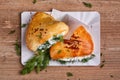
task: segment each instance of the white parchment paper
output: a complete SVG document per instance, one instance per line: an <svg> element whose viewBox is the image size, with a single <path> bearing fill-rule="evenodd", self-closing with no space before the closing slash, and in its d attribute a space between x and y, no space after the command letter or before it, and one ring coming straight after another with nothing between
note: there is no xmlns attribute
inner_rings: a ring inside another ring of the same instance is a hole
<svg viewBox="0 0 120 80"><path fill-rule="evenodd" d="M100 14L97 12L62 12L55 9L53 9L52 12L46 12L52 15L56 20L63 21L67 24L73 27L74 26L81 25L85 25L85 27L91 35L93 37L94 45L95 46L94 49L93 53L97 56L95 58L86 63L76 62L72 63L68 63L63 65L58 62L54 61L51 60L49 64L49 66L95 66L99 65L100 61ZM33 52L29 50L26 46L25 39L25 33L27 26L26 27L21 29L21 43L22 41L21 46L22 46L21 53L21 63L24 65L27 60L31 58L34 54ZM21 14L21 24L25 24L29 23L30 20L33 14L34 16L35 12L24 12L22 13ZM70 30L73 31L74 31L75 28L74 28L72 29ZM84 58L83 57L79 57L79 60L80 59ZM69 40L70 35L67 37ZM78 59L78 58L74 58L77 59Z"/></svg>

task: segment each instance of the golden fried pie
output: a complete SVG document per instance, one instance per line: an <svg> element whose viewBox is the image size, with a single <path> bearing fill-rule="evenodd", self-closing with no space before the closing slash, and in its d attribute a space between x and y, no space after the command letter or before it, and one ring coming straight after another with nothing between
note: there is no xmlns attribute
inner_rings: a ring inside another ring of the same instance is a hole
<svg viewBox="0 0 120 80"><path fill-rule="evenodd" d="M63 34L61 35L66 35L69 29L67 25L65 23L58 21L57 21L50 15L46 13L41 12L37 12L32 18L30 22L26 31L26 43L28 48L33 51L36 51L39 46L44 43L50 38L54 35Z"/></svg>
<svg viewBox="0 0 120 80"><path fill-rule="evenodd" d="M71 40L64 40L63 42L59 42L53 45L50 49L50 54L51 58L55 60L56 59L71 58L81 56L85 56L91 54L94 48L94 47L91 35L90 35L84 27L85 26L79 26L73 33L73 34L70 39Z"/></svg>

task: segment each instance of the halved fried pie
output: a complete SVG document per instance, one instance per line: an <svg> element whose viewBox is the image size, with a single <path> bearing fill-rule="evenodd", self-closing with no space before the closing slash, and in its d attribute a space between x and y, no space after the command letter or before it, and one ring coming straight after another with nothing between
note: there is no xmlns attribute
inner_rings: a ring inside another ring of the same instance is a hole
<svg viewBox="0 0 120 80"><path fill-rule="evenodd" d="M70 58L82 56L85 56L91 54L94 48L94 46L93 41L91 36L84 27L85 26L79 26L74 32L70 39L71 40L64 40L63 42L59 42L53 45L50 49L50 55L52 59L57 59Z"/></svg>

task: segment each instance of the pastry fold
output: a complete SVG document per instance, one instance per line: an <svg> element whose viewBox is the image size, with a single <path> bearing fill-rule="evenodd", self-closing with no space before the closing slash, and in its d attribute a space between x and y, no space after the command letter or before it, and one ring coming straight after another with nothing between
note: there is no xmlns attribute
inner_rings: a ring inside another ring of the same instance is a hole
<svg viewBox="0 0 120 80"><path fill-rule="evenodd" d="M71 40L64 40L63 42L59 42L53 45L50 49L50 55L52 59L57 59L70 58L82 56L85 56L91 54L93 52L94 46L93 41L91 36L84 27L85 26L79 26L73 33L70 39Z"/></svg>
<svg viewBox="0 0 120 80"><path fill-rule="evenodd" d="M68 26L64 23L59 21L57 21L49 14L41 12L38 12L34 15L33 15L32 19L29 24L26 31L26 44L29 49L33 51L36 51L38 47L50 39L54 35L62 34L63 35L67 34L68 30L69 30Z"/></svg>

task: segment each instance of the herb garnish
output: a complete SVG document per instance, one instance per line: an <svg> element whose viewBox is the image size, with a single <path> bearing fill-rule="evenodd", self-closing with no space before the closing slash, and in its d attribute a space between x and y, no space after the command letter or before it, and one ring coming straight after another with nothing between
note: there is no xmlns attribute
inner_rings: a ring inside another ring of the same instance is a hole
<svg viewBox="0 0 120 80"><path fill-rule="evenodd" d="M43 52L41 52L43 51L38 49L37 51L37 55L36 55L27 61L25 65L23 70L21 72L22 75L28 74L29 73L33 70L35 69L37 73L40 73L38 72L46 68L49 63L50 59L49 53L49 49L48 49Z"/></svg>
<svg viewBox="0 0 120 80"><path fill-rule="evenodd" d="M15 30L11 30L8 34L12 34L15 33Z"/></svg>
<svg viewBox="0 0 120 80"><path fill-rule="evenodd" d="M60 36L60 41L63 42L64 41L63 36Z"/></svg>
<svg viewBox="0 0 120 80"><path fill-rule="evenodd" d="M27 24L22 24L21 26L22 28L26 27Z"/></svg>
<svg viewBox="0 0 120 80"><path fill-rule="evenodd" d="M68 49L67 52L70 52Z"/></svg>
<svg viewBox="0 0 120 80"><path fill-rule="evenodd" d="M70 72L68 72L66 73L67 77L70 77L74 75Z"/></svg>
<svg viewBox="0 0 120 80"><path fill-rule="evenodd" d="M21 47L19 43L18 44L18 40L17 39L15 45L14 43L15 47L16 53L19 57L21 54Z"/></svg>
<svg viewBox="0 0 120 80"><path fill-rule="evenodd" d="M33 0L32 4L33 3L34 5L37 1L38 0Z"/></svg>
<svg viewBox="0 0 120 80"><path fill-rule="evenodd" d="M87 7L92 8L92 4L91 3L83 2L83 4Z"/></svg>
<svg viewBox="0 0 120 80"><path fill-rule="evenodd" d="M80 61L83 63L85 63L94 58L95 56L93 53L90 57L84 58Z"/></svg>
<svg viewBox="0 0 120 80"><path fill-rule="evenodd" d="M50 46L54 45L48 42L50 41L47 41L39 47L36 52L37 55L36 55L27 61L22 71L21 70L21 74L25 75L26 74L30 73L31 71L35 69L37 73L42 70L46 68L48 65L50 60L50 56L49 51ZM59 37L61 36L56 36L56 37L52 37L54 38L50 40L53 40L57 42L61 40L60 39ZM55 38L56 40L53 39Z"/></svg>
<svg viewBox="0 0 120 80"><path fill-rule="evenodd" d="M36 35L37 37L41 39L42 37L42 33L38 34L40 35Z"/></svg>
<svg viewBox="0 0 120 80"><path fill-rule="evenodd" d="M58 52L56 53L60 54L62 50L58 50Z"/></svg>
<svg viewBox="0 0 120 80"><path fill-rule="evenodd" d="M58 60L57 61L62 64L66 64L67 62L68 61Z"/></svg>
<svg viewBox="0 0 120 80"><path fill-rule="evenodd" d="M84 58L80 60L71 60L67 61L61 60L57 60L59 63L64 64L69 63L80 62L85 63L94 58L96 56L93 54L90 55L92 56Z"/></svg>
<svg viewBox="0 0 120 80"><path fill-rule="evenodd" d="M58 35L60 36L58 38L57 35L54 35L53 38L53 40L59 40L61 42L65 41L64 40L62 35Z"/></svg>

